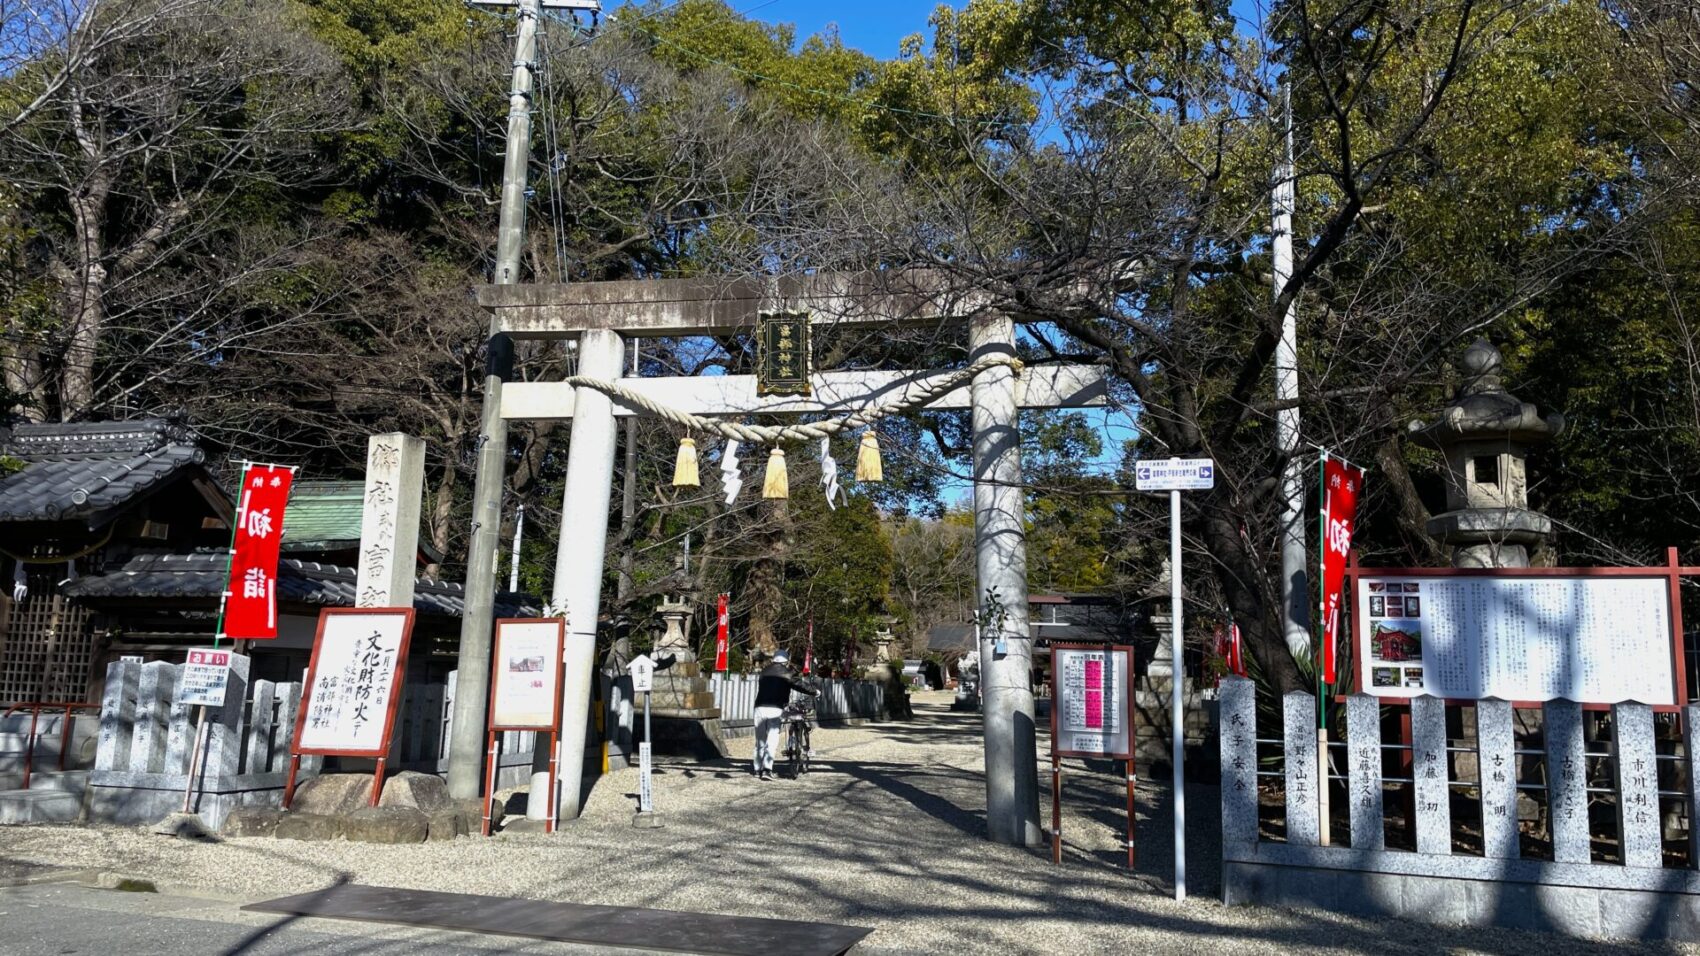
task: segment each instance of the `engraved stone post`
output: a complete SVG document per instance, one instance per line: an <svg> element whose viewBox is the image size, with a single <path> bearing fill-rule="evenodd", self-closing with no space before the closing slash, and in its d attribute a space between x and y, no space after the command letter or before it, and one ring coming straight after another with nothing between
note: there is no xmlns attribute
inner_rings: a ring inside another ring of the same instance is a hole
<svg viewBox="0 0 1700 956"><path fill-rule="evenodd" d="M1252 849L1258 838L1257 752L1255 718L1255 684L1250 679L1229 676L1220 684L1222 833L1225 846Z"/></svg>
<svg viewBox="0 0 1700 956"><path fill-rule="evenodd" d="M135 722L136 699L142 664L115 662L108 665L101 709L99 740L97 746L96 769L111 771L128 771L130 766L130 754Z"/></svg>
<svg viewBox="0 0 1700 956"><path fill-rule="evenodd" d="M275 772L287 770L302 693L302 686L298 681L276 684L275 694L279 702L277 715L278 733L271 755L269 767L255 767L256 771L268 770Z"/></svg>
<svg viewBox="0 0 1700 956"><path fill-rule="evenodd" d="M241 734L250 672L250 657L232 654L224 702L220 707L207 709L207 737L204 767L201 777L210 786L220 778L233 777L238 773L242 738Z"/></svg>
<svg viewBox="0 0 1700 956"><path fill-rule="evenodd" d="M272 740L273 716L275 685L272 681L255 681L254 686L252 706L248 719L248 741L245 771L251 773L266 772L269 768Z"/></svg>
<svg viewBox="0 0 1700 956"><path fill-rule="evenodd" d="M1445 708L1444 701L1429 695L1423 695L1411 700L1414 786L1416 803L1417 849L1420 853L1445 855L1451 853L1450 797Z"/></svg>
<svg viewBox="0 0 1700 956"><path fill-rule="evenodd" d="M370 436L363 502L361 541L356 591L356 607L412 607L415 586L418 536L423 487L425 441L399 432Z"/></svg>
<svg viewBox="0 0 1700 956"><path fill-rule="evenodd" d="M1623 863L1628 867L1662 867L1661 818L1658 794L1658 775L1651 709L1645 704L1629 702L1613 705L1612 721L1617 762L1618 802Z"/></svg>
<svg viewBox="0 0 1700 956"><path fill-rule="evenodd" d="M1283 698L1284 750L1285 754L1287 842L1292 845L1317 846L1320 840L1319 808L1316 791L1317 771L1316 698L1301 691L1293 691Z"/></svg>
<svg viewBox="0 0 1700 956"><path fill-rule="evenodd" d="M174 695L178 666L165 662L151 662L141 666L128 769L137 773L159 772L163 761L168 731L169 711Z"/></svg>
<svg viewBox="0 0 1700 956"><path fill-rule="evenodd" d="M1381 734L1379 700L1366 694L1354 694L1347 698L1347 731L1349 755L1348 779L1350 798L1350 846L1355 850L1381 850L1385 848L1385 835L1383 801Z"/></svg>
<svg viewBox="0 0 1700 956"><path fill-rule="evenodd" d="M1554 860L1560 863L1589 863L1591 858L1588 820L1582 711L1579 704L1571 701L1557 700L1545 702L1544 713L1549 810L1551 825Z"/></svg>
<svg viewBox="0 0 1700 956"><path fill-rule="evenodd" d="M1700 809L1700 760L1695 759L1700 747L1700 704L1688 704L1683 710L1684 751L1687 769L1687 794L1689 827L1690 860L1700 859L1700 827L1693 824Z"/></svg>
<svg viewBox="0 0 1700 956"><path fill-rule="evenodd" d="M1516 804L1516 766L1512 708L1508 701L1489 698L1478 701L1476 713L1477 724L1479 780L1484 834L1484 856L1491 859L1514 859L1520 856Z"/></svg>
<svg viewBox="0 0 1700 956"><path fill-rule="evenodd" d="M187 774L196 730L192 717L194 708L189 705L172 701L169 706L166 757L162 772L169 774Z"/></svg>

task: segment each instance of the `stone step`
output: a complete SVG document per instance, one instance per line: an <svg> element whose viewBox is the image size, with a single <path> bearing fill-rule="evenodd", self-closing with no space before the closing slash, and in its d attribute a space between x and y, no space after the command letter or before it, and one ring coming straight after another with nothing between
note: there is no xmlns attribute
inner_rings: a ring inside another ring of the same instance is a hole
<svg viewBox="0 0 1700 956"><path fill-rule="evenodd" d="M88 787L89 771L53 771L45 772L37 771L32 774L29 790L69 792L80 796Z"/></svg>
<svg viewBox="0 0 1700 956"><path fill-rule="evenodd" d="M79 795L63 791L30 789L0 791L0 825L59 822L74 822L80 814L82 801Z"/></svg>

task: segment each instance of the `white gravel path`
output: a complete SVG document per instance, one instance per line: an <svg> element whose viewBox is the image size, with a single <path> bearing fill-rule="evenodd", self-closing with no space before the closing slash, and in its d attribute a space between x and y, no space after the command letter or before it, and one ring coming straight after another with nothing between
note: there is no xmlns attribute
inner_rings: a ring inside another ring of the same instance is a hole
<svg viewBox="0 0 1700 956"><path fill-rule="evenodd" d="M739 762L715 766L662 758L654 786L665 828L639 831L629 825L637 788L636 770L616 771L597 782L583 818L553 836L516 834L403 847L245 839L206 844L167 840L134 828L0 827L0 864L92 869L154 880L166 888L251 900L323 887L340 881L480 894L848 923L877 928L861 950L871 953L1275 953L1301 949L1309 953L1700 953L1700 947L1591 944L1516 932L1440 928L1306 912L1224 907L1204 894L1215 889L1213 789L1189 789L1192 898L1180 904L1168 897L1167 790L1140 785L1140 867L1131 875L1120 864L1123 791L1116 775L1073 774L1066 792L1068 855L1062 868L1051 865L1048 850L1007 848L985 841L978 716L948 714L946 695L921 695L915 721L817 732L818 769L800 781L757 782L748 775L749 739L731 742Z"/></svg>

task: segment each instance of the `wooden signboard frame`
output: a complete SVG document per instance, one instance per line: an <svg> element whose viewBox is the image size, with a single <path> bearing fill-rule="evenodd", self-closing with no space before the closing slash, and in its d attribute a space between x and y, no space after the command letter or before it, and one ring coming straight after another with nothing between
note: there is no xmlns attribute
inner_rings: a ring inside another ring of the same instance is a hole
<svg viewBox="0 0 1700 956"><path fill-rule="evenodd" d="M549 750L546 833L554 833L558 802L556 798L560 715L565 673L564 658L567 621L565 617L546 618L506 618L495 621L491 671L492 677L487 722L487 765L482 834L491 835L493 804L499 772L501 734L515 731L548 734ZM554 693L551 709L552 721L545 725L506 725L497 723L497 699L501 683L494 677L503 658L503 626L514 624L554 624L556 628L553 657L555 672Z"/></svg>
<svg viewBox="0 0 1700 956"><path fill-rule="evenodd" d="M1365 579L1397 577L1423 578L1482 577L1497 578L1626 578L1661 579L1666 582L1671 659L1674 681L1674 704L1652 706L1653 711L1664 713L1680 712L1688 701L1687 663L1682 637L1683 631L1681 584L1683 577L1700 576L1700 567L1685 567L1681 565L1675 548L1668 548L1666 565L1637 567L1557 568L1406 568L1362 567L1357 564L1355 550L1350 556L1346 573L1350 583L1352 618L1352 693L1361 693L1365 669L1366 623L1358 613L1358 591ZM1392 706L1408 705L1410 697L1376 697L1379 703ZM1511 705L1520 708L1539 708L1543 702L1516 700ZM1582 704L1586 710L1608 710L1610 703L1589 702ZM1447 699L1450 704L1474 704L1475 700Z"/></svg>
<svg viewBox="0 0 1700 956"><path fill-rule="evenodd" d="M1135 869L1136 857L1135 832L1135 796L1136 778L1134 752L1137 737L1134 723L1133 686L1135 671L1135 651L1133 646L1071 643L1054 643L1050 645L1051 654L1050 717L1053 810L1052 843L1053 865L1062 862L1062 825L1061 820L1062 758L1117 760L1125 762L1126 800L1126 831L1127 865L1130 870ZM1059 651L1083 651L1125 655L1127 681L1122 693L1125 712L1123 716L1127 739L1126 751L1118 753L1102 753L1068 750L1059 747L1059 713L1062 700L1058 693Z"/></svg>
<svg viewBox="0 0 1700 956"><path fill-rule="evenodd" d="M291 744L291 758L281 806L287 810L292 804L301 757L307 755L375 758L376 763L369 805L376 806L379 801L403 686L416 611L412 608L327 608L321 612ZM375 750L332 748L305 748L300 745L309 715L326 625L332 617L358 615L403 616L403 624L387 706L380 746Z"/></svg>

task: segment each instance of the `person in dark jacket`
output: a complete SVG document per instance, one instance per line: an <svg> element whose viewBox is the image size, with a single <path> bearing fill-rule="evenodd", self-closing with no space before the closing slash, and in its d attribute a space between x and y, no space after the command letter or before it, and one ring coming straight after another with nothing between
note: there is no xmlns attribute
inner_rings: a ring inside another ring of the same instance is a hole
<svg viewBox="0 0 1700 956"><path fill-rule="evenodd" d="M793 690L815 697L820 692L797 677L790 667L787 653L780 649L773 656L770 662L760 673L754 710L755 752L752 772L762 780L771 780L784 709L790 702Z"/></svg>

